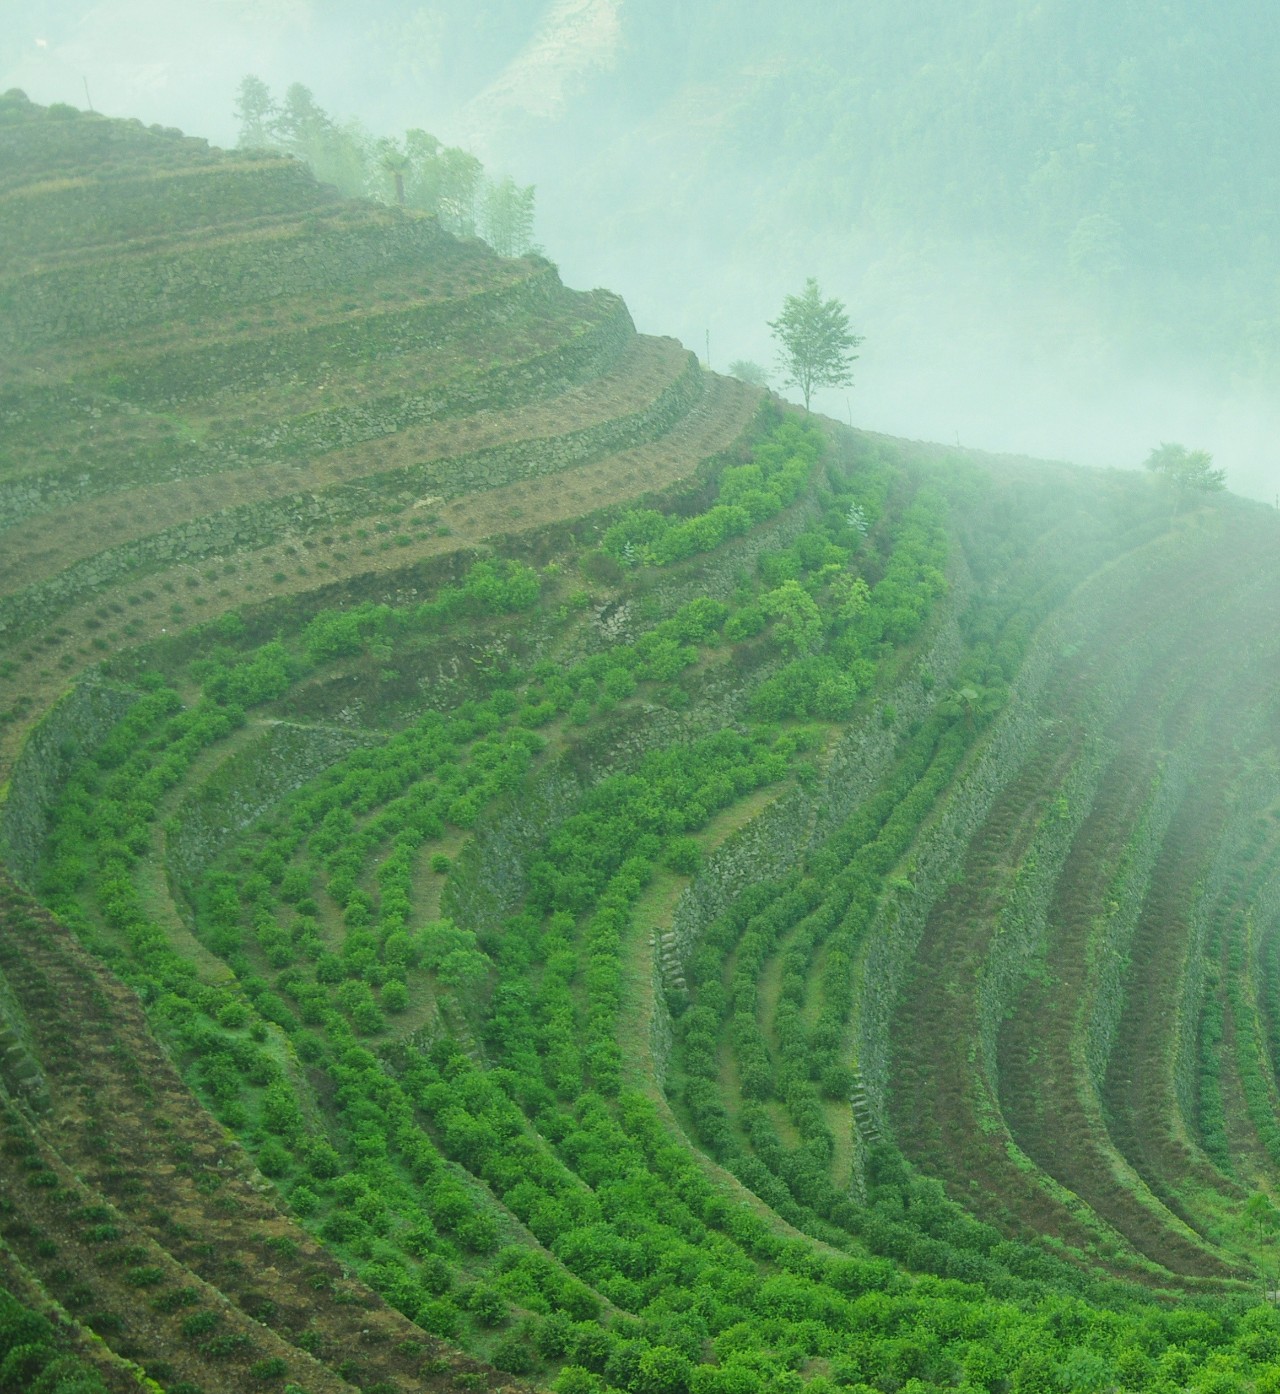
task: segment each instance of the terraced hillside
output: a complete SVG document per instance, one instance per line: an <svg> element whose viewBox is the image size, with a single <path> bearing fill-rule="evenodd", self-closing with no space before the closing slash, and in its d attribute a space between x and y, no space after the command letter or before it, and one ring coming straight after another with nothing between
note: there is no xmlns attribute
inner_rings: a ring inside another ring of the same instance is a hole
<svg viewBox="0 0 1280 1394"><path fill-rule="evenodd" d="M112 651L243 604L395 568L670 484L743 434L757 403L748 388L705 376L678 343L636 336L624 304L609 292L571 293L545 260L501 261L481 244L447 236L432 219L375 204L345 203L289 159L231 155L177 134L35 108L15 97L5 103L0 189L6 235L0 248L0 416L5 432L0 477L0 629L6 652L0 707L7 719L6 764L26 722L79 671Z"/></svg>
<svg viewBox="0 0 1280 1394"><path fill-rule="evenodd" d="M0 1383L62 1362L102 1388L198 1391L551 1387L563 1394L748 1394L759 1391L1280 1389L1276 1264L1280 1002L1277 515L1227 497L1180 509L1151 479L911 445L805 418L700 370L677 344L637 337L615 297L565 291L546 262L506 262L391 208L334 202L286 162L241 159L161 131L35 108L10 95L0 107L3 145L6 763L0 896Z"/></svg>

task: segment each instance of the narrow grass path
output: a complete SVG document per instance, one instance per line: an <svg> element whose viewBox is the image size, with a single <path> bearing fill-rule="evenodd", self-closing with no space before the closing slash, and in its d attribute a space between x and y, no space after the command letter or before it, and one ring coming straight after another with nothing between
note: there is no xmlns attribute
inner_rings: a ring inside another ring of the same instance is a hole
<svg viewBox="0 0 1280 1394"><path fill-rule="evenodd" d="M631 917L631 929L622 958L623 988L618 1034L622 1054L624 1085L647 1098L675 1143L689 1152L704 1175L728 1197L764 1217L780 1236L799 1238L818 1252L833 1255L840 1252L800 1231L780 1217L732 1173L708 1155L686 1131L662 1084L663 1074L654 1053L654 1012L659 1008L655 989L654 950L640 906L658 907L676 902L669 897L672 884L687 885L687 878L659 872L653 901L643 896ZM721 811L698 836L716 846L748 820L746 808L758 811L778 797L777 788L757 790L741 802ZM735 1094L725 1096L732 1117Z"/></svg>
<svg viewBox="0 0 1280 1394"><path fill-rule="evenodd" d="M166 794L159 807L158 816L150 827L150 853L136 862L134 877L146 912L163 928L170 943L188 962L192 963L203 981L212 983L233 981L235 975L222 960L208 950L195 936L175 897L169 880L166 825L191 792L231 759L242 753L263 735L262 721L251 721L199 754L187 768L183 778Z"/></svg>

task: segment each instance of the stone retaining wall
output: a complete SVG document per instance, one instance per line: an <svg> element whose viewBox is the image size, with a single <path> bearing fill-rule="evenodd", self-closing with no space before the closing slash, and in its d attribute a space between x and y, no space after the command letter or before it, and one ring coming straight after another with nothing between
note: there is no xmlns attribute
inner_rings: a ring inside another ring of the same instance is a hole
<svg viewBox="0 0 1280 1394"><path fill-rule="evenodd" d="M284 797L355 750L381 741L379 733L333 726L314 727L278 721L265 726L217 767L215 772L186 792L165 828L165 861L176 884L189 886L218 857L231 841Z"/></svg>
<svg viewBox="0 0 1280 1394"><path fill-rule="evenodd" d="M428 495L444 500L555 473L639 445L666 433L686 414L703 390L701 370L691 353L684 373L643 410L559 437L518 442L468 455L424 462L325 490L223 510L96 554L17 594L0 599L0 633L10 645L48 625L53 618L78 601L128 577L140 579L150 572L180 563L191 564L332 529Z"/></svg>
<svg viewBox="0 0 1280 1394"><path fill-rule="evenodd" d="M15 764L0 810L0 855L20 883L29 885L49 832L48 813L59 798L75 759L96 747L137 701L140 693L101 683L90 674L57 703L33 730Z"/></svg>
<svg viewBox="0 0 1280 1394"><path fill-rule="evenodd" d="M142 327L165 323L190 323L270 300L327 294L335 287L357 285L366 278L402 271L408 281L424 272L447 236L433 219L365 205L347 205L338 214L310 216L289 229L256 235L237 236L152 251L130 247L85 263L58 265L0 283L0 349L18 353L41 345L106 336L124 339Z"/></svg>

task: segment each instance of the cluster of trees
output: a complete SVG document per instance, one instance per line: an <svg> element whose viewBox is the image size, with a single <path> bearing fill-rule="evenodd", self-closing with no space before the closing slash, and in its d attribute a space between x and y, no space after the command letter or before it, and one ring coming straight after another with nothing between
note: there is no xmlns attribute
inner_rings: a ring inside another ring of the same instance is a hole
<svg viewBox="0 0 1280 1394"><path fill-rule="evenodd" d="M1202 449L1192 450L1179 443L1164 442L1152 450L1145 462L1145 468L1166 482L1175 492L1175 513L1185 503L1196 496L1220 491L1225 488L1225 470L1213 468L1211 453Z"/></svg>
<svg viewBox="0 0 1280 1394"><path fill-rule="evenodd" d="M457 147L447 147L426 131L411 127L402 138L374 138L355 121L338 122L319 106L309 88L299 83L291 84L278 104L263 80L249 74L240 83L235 111L241 148L283 151L309 164L317 178L352 198L371 198L433 213L447 230L461 237L480 235L502 256L519 256L534 250L534 186L519 186L511 177L489 178L477 157Z"/></svg>
<svg viewBox="0 0 1280 1394"><path fill-rule="evenodd" d="M772 630L789 661L760 683L750 698L753 714L770 721L790 716L838 719L848 714L859 694L868 689L885 649L906 642L918 631L934 600L947 591L943 571L947 551L940 500L923 493L895 519L886 540L892 551L874 587L847 568L849 558L861 548L861 533L849 522L849 507L857 508L861 519L868 517L862 505L842 494L824 514L821 525L799 535L792 544L763 560L763 569L777 584L738 620L743 625L762 619L772 619Z"/></svg>

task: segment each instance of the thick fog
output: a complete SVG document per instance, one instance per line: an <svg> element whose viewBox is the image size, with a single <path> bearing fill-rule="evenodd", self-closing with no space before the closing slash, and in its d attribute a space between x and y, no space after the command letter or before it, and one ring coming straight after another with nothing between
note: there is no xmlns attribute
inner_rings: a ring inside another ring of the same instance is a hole
<svg viewBox="0 0 1280 1394"><path fill-rule="evenodd" d="M1135 467L1163 439L1211 450L1235 491L1273 503L1280 490L1280 402L1268 369L1280 360L1280 264L1273 269L1271 294L1217 319L1211 307L1204 335L1172 319L1149 335L1115 310L1132 298L1126 278L1151 283L1151 266L1107 267L1094 279L1056 275L1002 238L999 220L966 228L930 224L911 142L939 140L924 109L919 122L870 133L850 119L848 180L828 155L808 184L790 179L789 152L827 143L840 116L796 93L786 53L768 60L714 20L723 6L706 0L693 20L666 0L503 0L363 7L339 0L122 0L116 3L0 2L0 88L166 125L233 146L235 86L251 72L277 92L302 81L330 114L386 136L416 125L475 152L491 169L537 185L537 239L571 286L606 285L624 295L641 331L676 335L720 372L736 359L757 361L781 387L767 322L810 275L846 305L854 328L865 336L852 387L819 392L814 407L838 419L893 434L1108 466ZM1280 252L1272 227L1232 231L1258 265ZM1071 112L1060 119L1062 149L1087 151L1111 138L1106 130L1070 129ZM959 199L970 198L961 169L973 157L962 129L954 133ZM895 8L885 25L928 22L929 2ZM990 135L981 70L973 73L973 118ZM904 60L902 75L883 68L873 77L883 85L923 80ZM884 194L884 172L900 160L904 189ZM1190 304L1196 269L1189 252L1179 285ZM1257 40L1280 54L1279 25L1268 26ZM991 103L1006 99L1006 76L992 77ZM926 89L966 78L925 73ZM864 197L859 181L881 181L875 201ZM1216 281L1206 280L1205 304L1217 306ZM1018 6L975 5L996 18ZM840 8L814 2L814 22ZM881 54L899 51L881 34Z"/></svg>
<svg viewBox="0 0 1280 1394"><path fill-rule="evenodd" d="M621 287L641 330L675 335L705 358L721 373L739 358L758 363L784 393L775 348L767 323L809 274L817 276L825 294L841 297L863 337L851 387L815 392L813 409L851 424L895 435L1106 467L1136 468L1161 440L1178 440L1212 450L1234 492L1273 502L1280 491L1280 404L1257 386L1204 385L1193 362L1141 361L1108 344L1086 311L1043 288L1027 287L1021 297L991 296L982 280L980 262L959 251L928 264L896 265L892 249L862 249L862 256L816 239L806 250L780 246L774 256L718 258L715 247L677 233L644 247L601 247L564 240L571 252L558 258L569 282Z"/></svg>

